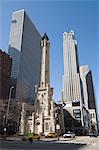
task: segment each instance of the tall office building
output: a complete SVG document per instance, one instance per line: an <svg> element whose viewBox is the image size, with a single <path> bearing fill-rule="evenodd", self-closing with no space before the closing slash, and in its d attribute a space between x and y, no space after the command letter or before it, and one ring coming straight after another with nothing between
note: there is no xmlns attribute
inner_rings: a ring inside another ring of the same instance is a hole
<svg viewBox="0 0 99 150"><path fill-rule="evenodd" d="M10 81L11 70L12 60L10 56L1 50L0 51L0 99L8 99L9 95Z"/></svg>
<svg viewBox="0 0 99 150"><path fill-rule="evenodd" d="M93 86L93 84L92 73L88 66L89 65L83 65L85 66L80 66L80 74L83 86L84 100L84 104L87 109L91 115L91 118L92 124L95 128L97 131L97 113L95 101L94 84Z"/></svg>
<svg viewBox="0 0 99 150"><path fill-rule="evenodd" d="M63 37L63 49L64 63L64 67L63 84L63 98L64 102L68 103L74 101L81 101L81 88L80 81L79 70L79 66L77 50L77 41L75 40L74 33L72 30L71 32L67 33L68 32L64 32Z"/></svg>
<svg viewBox="0 0 99 150"><path fill-rule="evenodd" d="M74 32L72 31L68 32L70 33L64 32L63 35L63 51L64 63L64 67L63 84L63 100L66 104L66 110L70 113L72 117L80 123L81 123L82 126L84 126L83 111L83 94L81 81L80 77L79 68L79 64L77 50L77 41L75 39ZM78 127L77 129L75 126L76 130L77 130L81 129Z"/></svg>
<svg viewBox="0 0 99 150"><path fill-rule="evenodd" d="M12 64L11 77L13 83L15 84L16 90L14 97L17 99L34 99L35 97L35 85L39 85L40 77L40 65L41 53L40 46L41 36L34 25L29 18L24 10L24 9L20 10L19 10L12 13L12 19L10 32L9 41L9 48L8 52L10 56L11 56L13 60Z"/></svg>

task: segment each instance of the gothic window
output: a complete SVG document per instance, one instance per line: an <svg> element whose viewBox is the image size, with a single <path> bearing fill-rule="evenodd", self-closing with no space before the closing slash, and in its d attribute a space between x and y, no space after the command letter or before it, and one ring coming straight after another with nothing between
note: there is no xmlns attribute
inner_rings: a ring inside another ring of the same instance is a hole
<svg viewBox="0 0 99 150"><path fill-rule="evenodd" d="M39 100L37 98L37 106L39 106Z"/></svg>
<svg viewBox="0 0 99 150"><path fill-rule="evenodd" d="M32 116L32 112L30 111L26 111L26 116Z"/></svg>
<svg viewBox="0 0 99 150"><path fill-rule="evenodd" d="M94 112L93 114L93 118L95 118Z"/></svg>
<svg viewBox="0 0 99 150"><path fill-rule="evenodd" d="M91 113L91 117L92 119L92 115Z"/></svg>
<svg viewBox="0 0 99 150"><path fill-rule="evenodd" d="M40 125L40 123L38 121L36 125Z"/></svg>
<svg viewBox="0 0 99 150"><path fill-rule="evenodd" d="M49 125L50 124L46 123L46 130L49 130Z"/></svg>

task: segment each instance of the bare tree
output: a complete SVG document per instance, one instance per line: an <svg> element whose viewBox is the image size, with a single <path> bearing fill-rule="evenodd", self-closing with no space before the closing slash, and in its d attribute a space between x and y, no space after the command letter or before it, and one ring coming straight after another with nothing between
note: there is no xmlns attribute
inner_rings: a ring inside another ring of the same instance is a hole
<svg viewBox="0 0 99 150"><path fill-rule="evenodd" d="M21 108L22 104L21 102L14 99L11 99L9 110L7 121L7 125L8 131L11 125L13 126L15 131L13 132L18 132L18 129L20 121ZM5 126L5 122L7 110L8 103L8 99L0 99L0 132L2 133Z"/></svg>

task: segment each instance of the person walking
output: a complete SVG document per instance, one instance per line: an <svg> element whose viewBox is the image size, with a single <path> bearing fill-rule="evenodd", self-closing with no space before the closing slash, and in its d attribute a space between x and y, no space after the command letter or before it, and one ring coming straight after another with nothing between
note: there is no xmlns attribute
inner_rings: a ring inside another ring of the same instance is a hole
<svg viewBox="0 0 99 150"><path fill-rule="evenodd" d="M28 134L29 142L33 143L32 142L33 140L33 135L30 129L30 132Z"/></svg>

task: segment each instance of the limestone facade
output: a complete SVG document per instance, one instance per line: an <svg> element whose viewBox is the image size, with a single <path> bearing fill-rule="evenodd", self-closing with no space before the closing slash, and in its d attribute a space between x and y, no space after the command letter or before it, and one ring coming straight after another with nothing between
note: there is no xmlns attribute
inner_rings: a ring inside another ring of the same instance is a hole
<svg viewBox="0 0 99 150"><path fill-rule="evenodd" d="M25 104L22 105L22 109L20 125L20 134L25 134L25 132L29 132L31 129L31 132L38 134L45 135L49 133L50 132L57 132L56 129L56 124L63 124L61 125L60 126L60 133L64 131L63 123L64 117L62 116L61 118L62 121L57 122L57 121L55 117L56 110L55 106L55 102L52 100L53 92L53 88L50 87L50 71L49 56L49 52L50 44L48 36L47 36L45 32L45 34L42 38L40 45L41 45L41 67L40 78L40 82L38 86L36 86L36 97L35 101L34 106L30 106L32 107L31 111L29 108L30 108L29 104L28 110L26 108ZM29 112L27 111L30 111L30 115L29 113L27 116L26 111ZM57 118L59 121L60 119ZM63 115L63 113L61 114ZM62 119L63 118L63 121Z"/></svg>
<svg viewBox="0 0 99 150"><path fill-rule="evenodd" d="M46 32L44 36L43 36L40 45L41 43L41 67L40 80L40 84L37 88L37 95L35 103L35 132L39 134L46 134L50 132L55 132L55 126L54 109L54 104L52 98L53 92L53 88L50 87L50 71L49 56L49 52L50 44L48 36L47 37Z"/></svg>

